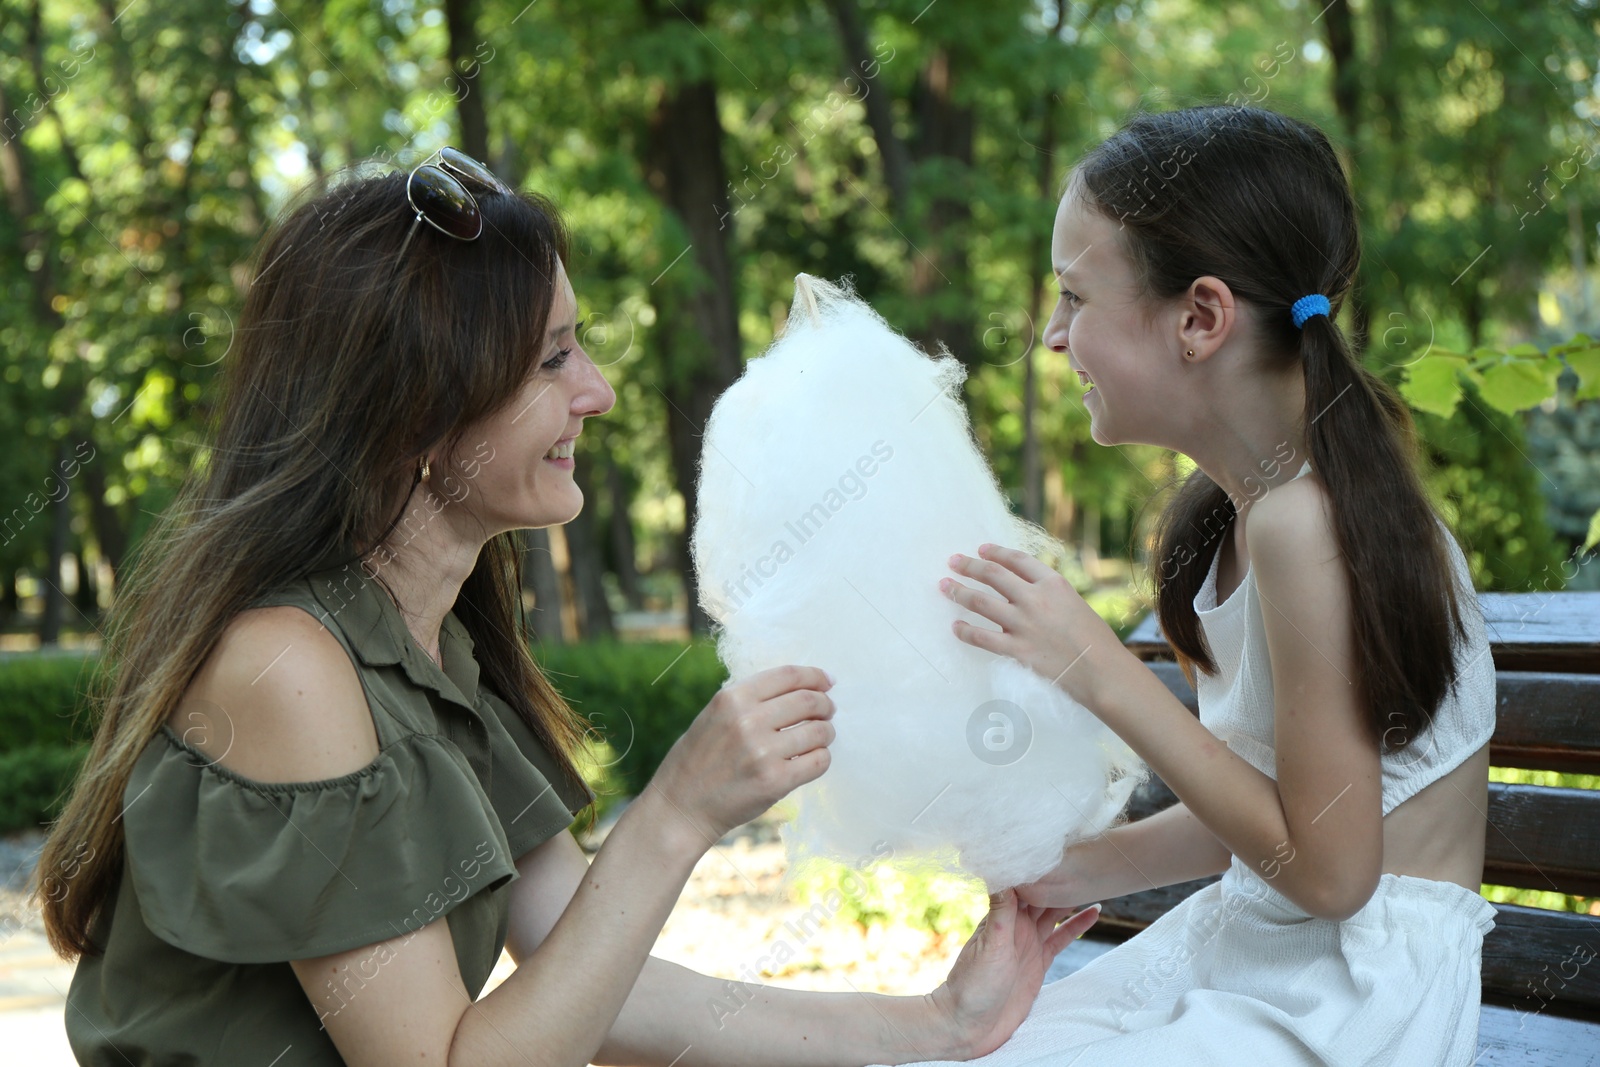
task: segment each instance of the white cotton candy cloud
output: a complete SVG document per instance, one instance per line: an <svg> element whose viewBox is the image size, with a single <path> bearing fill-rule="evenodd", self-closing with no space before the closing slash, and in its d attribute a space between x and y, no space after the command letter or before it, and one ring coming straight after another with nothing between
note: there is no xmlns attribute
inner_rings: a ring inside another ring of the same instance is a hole
<svg viewBox="0 0 1600 1067"><path fill-rule="evenodd" d="M703 606L717 625L718 652L733 680L789 662L832 671L836 734L830 769L794 794L796 816L783 830L792 870L817 857L857 864L890 851L896 865L938 868L980 878L991 892L1035 880L1058 864L1064 845L1109 827L1147 771L1133 752L1092 714L1027 667L960 642L950 628L956 617L991 627L938 592L950 555L991 542L1058 559L1062 548L1046 532L1012 514L970 431L960 394L966 370L948 353L934 359L917 349L849 291L801 274L787 328L718 400L705 431L693 552Z"/></svg>

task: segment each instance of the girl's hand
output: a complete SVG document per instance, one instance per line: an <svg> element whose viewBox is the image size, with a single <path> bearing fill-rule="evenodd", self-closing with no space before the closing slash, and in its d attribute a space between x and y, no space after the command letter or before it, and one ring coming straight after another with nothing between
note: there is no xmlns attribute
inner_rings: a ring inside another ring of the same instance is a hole
<svg viewBox="0 0 1600 1067"><path fill-rule="evenodd" d="M1028 1014L1043 983L1044 976L1056 955L1098 920L1098 904L1072 915L1067 909L1037 908L1019 903L1014 889L991 896L991 909L963 949L945 982L931 996L949 1019L972 1057L985 1055L1004 1043Z"/></svg>
<svg viewBox="0 0 1600 1067"><path fill-rule="evenodd" d="M1083 851L1079 844L1065 847L1062 862L1036 881L1015 888L1019 899L1023 904L1039 908L1074 908L1083 906L1090 893L1084 874L1082 861Z"/></svg>
<svg viewBox="0 0 1600 1067"><path fill-rule="evenodd" d="M1125 658L1132 658L1111 629L1062 576L1038 560L1018 550L987 544L980 546L980 559L957 554L950 558L951 569L990 587L984 591L947 578L941 580L939 589L962 606L999 625L999 632L958 620L952 625L957 638L978 648L1015 659L1058 686L1092 712L1098 705L1097 691Z"/></svg>

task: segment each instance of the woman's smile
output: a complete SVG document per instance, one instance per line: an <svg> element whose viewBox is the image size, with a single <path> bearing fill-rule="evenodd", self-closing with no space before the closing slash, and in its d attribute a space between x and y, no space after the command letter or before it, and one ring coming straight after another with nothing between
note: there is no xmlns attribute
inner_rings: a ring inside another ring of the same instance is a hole
<svg viewBox="0 0 1600 1067"><path fill-rule="evenodd" d="M574 457L577 434L559 440L545 455L542 460L566 471L572 471L575 467L575 461Z"/></svg>

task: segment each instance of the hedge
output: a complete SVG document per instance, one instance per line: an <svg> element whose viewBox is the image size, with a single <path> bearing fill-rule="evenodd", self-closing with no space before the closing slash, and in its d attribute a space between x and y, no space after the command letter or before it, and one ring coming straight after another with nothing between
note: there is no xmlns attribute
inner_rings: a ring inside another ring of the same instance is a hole
<svg viewBox="0 0 1600 1067"><path fill-rule="evenodd" d="M89 668L99 660L97 656L82 651L8 656L0 660L0 752L8 753L24 745L64 745L88 741L93 736L86 716L81 715L81 695L89 681Z"/></svg>
<svg viewBox="0 0 1600 1067"><path fill-rule="evenodd" d="M619 794L638 794L673 744L722 684L725 674L709 641L689 644L599 642L541 648L534 654L558 689L594 726L595 751L589 762L590 781L605 806ZM44 653L0 659L0 832L36 827L54 818L84 756L92 732L81 700L95 656Z"/></svg>

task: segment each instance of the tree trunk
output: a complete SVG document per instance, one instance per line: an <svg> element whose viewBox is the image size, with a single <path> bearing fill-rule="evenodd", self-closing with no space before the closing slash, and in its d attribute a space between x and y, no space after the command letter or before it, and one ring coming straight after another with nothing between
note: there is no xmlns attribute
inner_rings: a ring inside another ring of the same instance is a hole
<svg viewBox="0 0 1600 1067"><path fill-rule="evenodd" d="M73 557L75 566L76 588L72 599L78 611L91 623L96 619L99 610L97 590L93 566L87 558L88 546L86 542L80 539Z"/></svg>
<svg viewBox="0 0 1600 1067"><path fill-rule="evenodd" d="M1043 488L1037 422L1037 381L1035 352L1041 347L1048 296L1038 283L1038 273L1050 260L1050 234L1041 228L1035 232L1023 277L1033 280L1034 304L1030 321L1030 339L1024 356L1022 497L1024 517L1030 522L1040 523L1043 513ZM1053 92L1045 95L1041 102L1042 113L1037 165L1037 183L1040 200L1049 204L1053 199L1054 150L1056 138L1056 105L1060 95ZM1055 30L1058 36L1068 17L1068 0L1057 0Z"/></svg>
<svg viewBox="0 0 1600 1067"><path fill-rule="evenodd" d="M737 316L737 285L731 250L732 224L716 86L709 77L664 88L642 147L647 182L658 199L681 221L689 241L684 258L692 261L693 272L669 263L663 274L670 278L661 303L671 308L657 320L667 360L662 393L668 403L668 435L672 468L685 505L685 527L677 552L687 600L690 633L707 633L710 624L699 604L690 548L697 512L697 482L703 430L716 399L738 376L743 366ZM683 18L698 27L704 20L704 3L682 2L663 13L652 0L645 0L645 10L653 22Z"/></svg>
<svg viewBox="0 0 1600 1067"><path fill-rule="evenodd" d="M98 447L93 457L83 464L82 473L88 496L91 526L102 557L110 567L114 580L120 575L122 563L128 547L127 526L116 508L106 501L107 485L104 466Z"/></svg>
<svg viewBox="0 0 1600 1067"><path fill-rule="evenodd" d="M47 549L47 559L43 574L45 579L44 603L39 630L40 644L46 646L59 644L63 618L66 605L66 595L61 587L62 562L68 546L71 514L70 503L71 493L67 492L52 503L52 527ZM68 446L62 441L57 448L59 470L66 469L69 456Z"/></svg>
<svg viewBox="0 0 1600 1067"><path fill-rule="evenodd" d="M479 67L475 50L479 41L476 31L476 0L443 0L448 36L448 51L462 139L461 147L469 156L484 162L490 160L487 117L478 77Z"/></svg>
<svg viewBox="0 0 1600 1067"><path fill-rule="evenodd" d="M1324 13L1325 32L1333 70L1332 96L1345 131L1348 145L1354 148L1359 130L1360 90L1360 76L1355 53L1355 33L1352 13L1347 0L1335 0Z"/></svg>
<svg viewBox="0 0 1600 1067"><path fill-rule="evenodd" d="M953 92L958 64L953 48L937 44L920 72L909 101L915 133L908 145L895 133L888 90L881 84L873 86L865 102L868 121L884 165L885 184L890 190L895 226L906 240L911 269L909 291L917 300L921 319L906 332L929 353L937 352L941 341L971 372L981 363L975 343L976 329L968 314L971 288L967 244L971 215L968 198L958 189L945 188L933 197L923 218L911 218L912 184L930 160L945 164L941 169L964 176L972 165L976 119L972 107L955 102ZM831 0L845 58L855 77L876 69L854 0Z"/></svg>
<svg viewBox="0 0 1600 1067"><path fill-rule="evenodd" d="M574 478L585 499L585 505L575 517L565 525L569 564L577 610L579 635L584 640L615 637L615 626L605 594L599 536L595 515L595 481L588 456L582 456L575 465Z"/></svg>
<svg viewBox="0 0 1600 1067"><path fill-rule="evenodd" d="M911 176L909 155L903 141L894 132L893 102L888 92L877 85L870 85L863 104L882 161L884 181L890 195L890 214L903 223L909 210ZM873 79L878 67L877 57L869 47L855 0L832 0L831 7L839 26L848 76L860 81Z"/></svg>
<svg viewBox="0 0 1600 1067"><path fill-rule="evenodd" d="M524 588L533 593L534 605L529 614L529 625L537 642L548 645L561 645L565 643L565 635L562 623L562 601L560 580L554 564L548 531L544 529L527 529L522 532L524 546L523 573Z"/></svg>
<svg viewBox="0 0 1600 1067"><path fill-rule="evenodd" d="M8 569L0 577L0 633L7 632L20 611L20 598L17 590L15 572Z"/></svg>
<svg viewBox="0 0 1600 1067"><path fill-rule="evenodd" d="M1324 11L1325 30L1333 71L1332 96L1345 133L1348 157L1359 155L1362 129L1362 73L1356 52L1354 19L1348 0L1337 0ZM1359 353L1365 348L1370 322L1370 312L1359 278L1353 281L1348 302L1351 313L1351 338L1354 349Z"/></svg>
<svg viewBox="0 0 1600 1067"><path fill-rule="evenodd" d="M612 569L617 576L621 592L630 610L639 611L645 605L636 561L637 547L630 513L631 495L630 482L621 464L609 461L604 472L609 500L609 533Z"/></svg>

